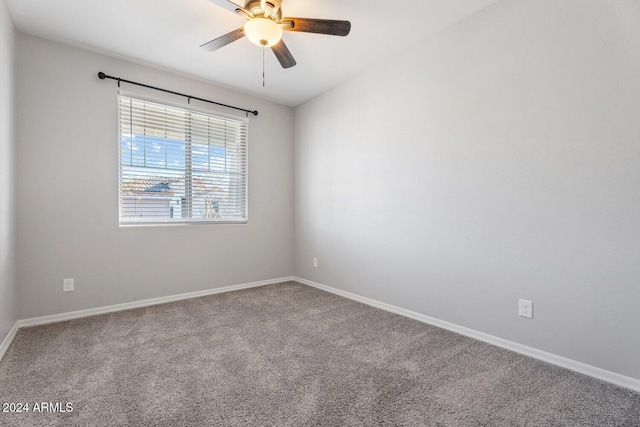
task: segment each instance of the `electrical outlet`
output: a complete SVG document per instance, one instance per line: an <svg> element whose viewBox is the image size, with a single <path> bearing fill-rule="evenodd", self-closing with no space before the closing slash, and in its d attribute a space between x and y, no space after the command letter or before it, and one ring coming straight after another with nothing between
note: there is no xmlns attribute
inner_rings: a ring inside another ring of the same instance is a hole
<svg viewBox="0 0 640 427"><path fill-rule="evenodd" d="M533 318L533 302L528 300L520 299L519 302L519 310L518 315L524 317L529 318Z"/></svg>
<svg viewBox="0 0 640 427"><path fill-rule="evenodd" d="M70 292L74 291L74 279L72 278L66 278L68 279L63 279L63 292Z"/></svg>
<svg viewBox="0 0 640 427"><path fill-rule="evenodd" d="M313 267L316 268L318 267L318 260L317 258L313 258Z"/></svg>

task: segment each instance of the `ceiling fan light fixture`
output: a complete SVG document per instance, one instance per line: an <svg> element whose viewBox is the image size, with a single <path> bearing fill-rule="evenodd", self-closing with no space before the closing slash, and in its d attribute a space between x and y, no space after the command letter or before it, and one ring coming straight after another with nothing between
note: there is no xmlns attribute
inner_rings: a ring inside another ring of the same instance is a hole
<svg viewBox="0 0 640 427"><path fill-rule="evenodd" d="M281 40L283 32L282 28L276 22L271 19L261 17L257 17L247 21L244 27L244 33L251 42L260 47L270 47L275 45Z"/></svg>
<svg viewBox="0 0 640 427"><path fill-rule="evenodd" d="M296 65L296 61L286 45L282 37L283 31L287 31L320 34L345 37L350 33L351 25L350 21L341 20L283 17L283 12L281 6L283 0L244 0L244 8L237 3L240 0L209 0L216 3L220 2L230 9L232 4L235 11L247 19L245 25L206 43L200 46L205 50L214 51L246 36L254 44L262 48L270 47L283 69L291 68ZM264 62L264 48L263 50L263 64Z"/></svg>

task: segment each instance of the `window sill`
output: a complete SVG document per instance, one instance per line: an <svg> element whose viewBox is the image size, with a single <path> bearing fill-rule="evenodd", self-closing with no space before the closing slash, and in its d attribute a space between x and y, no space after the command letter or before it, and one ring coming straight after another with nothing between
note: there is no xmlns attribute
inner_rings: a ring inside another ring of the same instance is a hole
<svg viewBox="0 0 640 427"><path fill-rule="evenodd" d="M243 219L241 220L207 220L185 221L134 221L120 222L119 226L124 228L135 227L169 226L194 226L205 225L228 224L247 224L249 219Z"/></svg>

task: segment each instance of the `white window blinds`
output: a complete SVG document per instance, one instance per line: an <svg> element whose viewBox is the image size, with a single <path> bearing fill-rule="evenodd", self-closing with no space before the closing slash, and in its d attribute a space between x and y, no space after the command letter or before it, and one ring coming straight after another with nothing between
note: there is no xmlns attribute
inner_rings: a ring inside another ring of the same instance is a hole
<svg viewBox="0 0 640 427"><path fill-rule="evenodd" d="M247 120L233 119L129 97L121 94L119 100L120 224L190 222L247 222Z"/></svg>

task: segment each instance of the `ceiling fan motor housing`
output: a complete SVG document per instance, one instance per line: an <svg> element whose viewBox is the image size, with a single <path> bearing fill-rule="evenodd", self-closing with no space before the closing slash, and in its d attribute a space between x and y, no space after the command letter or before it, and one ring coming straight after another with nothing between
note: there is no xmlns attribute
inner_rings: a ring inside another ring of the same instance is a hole
<svg viewBox="0 0 640 427"><path fill-rule="evenodd" d="M246 0L245 3L244 9L248 11L255 16L263 16L267 18L271 19L278 23L282 20L282 12L280 8L281 0Z"/></svg>

